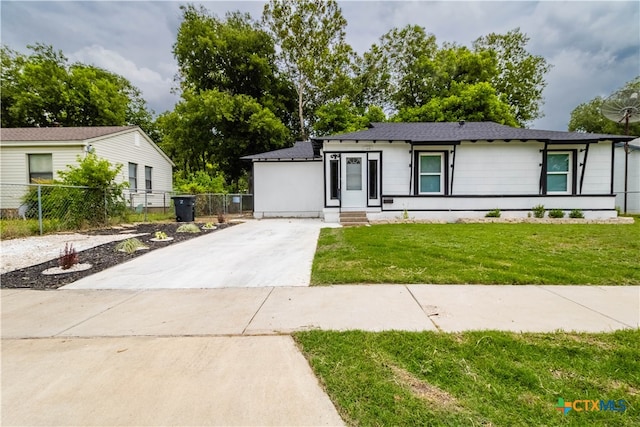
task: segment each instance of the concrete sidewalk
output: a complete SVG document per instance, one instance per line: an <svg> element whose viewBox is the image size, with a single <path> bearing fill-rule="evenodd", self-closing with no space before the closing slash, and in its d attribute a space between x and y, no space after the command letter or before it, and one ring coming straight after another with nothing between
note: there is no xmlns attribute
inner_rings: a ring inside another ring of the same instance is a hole
<svg viewBox="0 0 640 427"><path fill-rule="evenodd" d="M491 329L513 331L546 332L559 330L593 332L605 332L619 329L640 327L640 286L604 287L596 286L411 285L341 285L322 287L285 287L161 290L71 290L43 291L2 289L2 338L129 336L186 336L275 335L316 328L338 330L360 329L369 331L396 330L422 331L435 330L450 332L479 329Z"/></svg>
<svg viewBox="0 0 640 427"><path fill-rule="evenodd" d="M288 333L305 329L366 330L455 331L478 329L545 332L558 330L601 331L640 327L640 287L413 285L344 286L324 287L287 287L157 290L67 290L45 291L2 289L0 299L2 310L2 425L259 425L343 425L341 418Z"/></svg>

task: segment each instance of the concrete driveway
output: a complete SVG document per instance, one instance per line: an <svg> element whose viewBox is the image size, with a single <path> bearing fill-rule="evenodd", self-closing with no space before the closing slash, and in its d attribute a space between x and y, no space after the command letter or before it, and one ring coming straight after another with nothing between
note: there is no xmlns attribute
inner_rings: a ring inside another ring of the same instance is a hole
<svg viewBox="0 0 640 427"><path fill-rule="evenodd" d="M298 286L309 286L311 267L320 229L328 225L320 220L306 219L268 219L264 220L250 220L226 229L161 249L79 280L61 289L163 289Z"/></svg>

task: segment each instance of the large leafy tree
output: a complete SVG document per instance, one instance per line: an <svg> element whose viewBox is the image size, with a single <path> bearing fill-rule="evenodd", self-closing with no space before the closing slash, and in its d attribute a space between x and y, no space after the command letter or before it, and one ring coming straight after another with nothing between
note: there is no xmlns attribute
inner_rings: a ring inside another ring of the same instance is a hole
<svg viewBox="0 0 640 427"><path fill-rule="evenodd" d="M496 89L499 96L511 106L514 115L518 123L523 126L538 118L542 117L541 107L543 99L542 95L546 84L544 77L551 67L543 57L531 54L526 48L530 38L517 28L504 34L493 33L479 38L473 43L474 51L479 52L489 52L496 55L498 74L491 78L490 82Z"/></svg>
<svg viewBox="0 0 640 427"><path fill-rule="evenodd" d="M400 29L393 29L386 33L357 62L356 88L361 92L355 97L365 103L379 103L390 113L396 113L394 120L422 119L439 120L463 119L470 120L490 120L522 126L540 116L541 93L545 85L544 76L549 67L543 58L529 54L525 48L529 39L517 29L504 35L490 34L475 41L472 50L455 44L445 44L438 46L435 36L427 33L423 27L410 25ZM460 107L460 99L472 100L479 110Z"/></svg>
<svg viewBox="0 0 640 427"><path fill-rule="evenodd" d="M176 107L174 111L160 116L158 120L164 132L162 147L186 173L194 173L198 171L205 171L215 173L219 168L231 182L236 182L249 168L248 164L240 160L242 156L283 147L290 139L289 131L274 114L251 97L246 95L234 95L214 89L201 92L197 94L187 91L183 93L183 99Z"/></svg>
<svg viewBox="0 0 640 427"><path fill-rule="evenodd" d="M313 125L314 134L320 136L350 132L365 129L372 123L377 122L384 122L386 118L384 113L380 107L372 105L365 109L352 104L347 97L339 101L328 103L320 107L316 112L317 119Z"/></svg>
<svg viewBox="0 0 640 427"><path fill-rule="evenodd" d="M462 120L475 121L490 121L511 126L518 126L517 122L511 111L510 106L501 100L496 93L495 89L487 81L473 84L454 84L448 95L433 98L423 105L416 107L407 107L400 110L393 120L400 122L450 122Z"/></svg>
<svg viewBox="0 0 640 427"><path fill-rule="evenodd" d="M264 7L263 20L279 47L279 61L281 70L293 84L297 95L297 111L300 130L299 137L306 139L314 119L314 113L322 104L340 99L350 86L350 66L353 52L345 40L345 30L347 22L335 0L301 0L293 2L286 0L272 0Z"/></svg>
<svg viewBox="0 0 640 427"><path fill-rule="evenodd" d="M606 98L598 96L590 101L579 105L572 111L568 127L568 131L573 131L608 134L616 134L623 135L626 131L624 121L616 122L604 117L601 112L601 108ZM624 85L623 90L627 90L631 93L638 93L640 97L640 76L639 76ZM640 122L629 123L629 134L632 135L640 136Z"/></svg>
<svg viewBox="0 0 640 427"><path fill-rule="evenodd" d="M183 19L178 31L177 40L173 47L173 52L179 66L178 78L183 89L197 92L209 90L216 90L234 95L249 95L273 112L290 128L297 127L296 115L291 113L295 108L295 93L290 83L281 76L277 67L274 41L270 35L251 19L250 15L237 12L229 12L224 19L220 19L201 6L186 5L181 7Z"/></svg>
<svg viewBox="0 0 640 427"><path fill-rule="evenodd" d="M146 131L153 133L152 117L148 110L139 90L123 77L100 68L79 63L70 64L61 51L54 50L52 46L37 44L33 46L28 46L32 53L26 56L3 45L1 52L2 69L1 82L1 122L3 127L27 127L60 125L67 126L138 125Z"/></svg>
<svg viewBox="0 0 640 427"><path fill-rule="evenodd" d="M297 128L295 109L295 94L291 85L279 72L276 64L275 47L272 37L246 14L233 12L220 19L202 7L182 6L183 19L173 51L179 66L179 79L182 90L182 99L173 112L165 114L157 120L164 134L162 146L180 168L178 175L195 176L202 171L216 178L221 171L229 184L236 185L250 165L239 160L241 156L280 148L291 142L291 129Z"/></svg>

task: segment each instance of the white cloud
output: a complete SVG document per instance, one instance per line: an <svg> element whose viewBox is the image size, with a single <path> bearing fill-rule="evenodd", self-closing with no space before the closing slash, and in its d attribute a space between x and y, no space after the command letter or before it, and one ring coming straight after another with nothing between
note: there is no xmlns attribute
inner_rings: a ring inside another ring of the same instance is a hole
<svg viewBox="0 0 640 427"><path fill-rule="evenodd" d="M155 110L154 106L158 106L163 110L167 108L161 104L169 99L167 96L174 84L171 74L163 76L158 72L143 66L139 66L131 60L123 56L118 52L107 49L99 45L93 45L84 47L77 51L68 55L71 62L79 62L96 66L120 75L128 79L131 83L142 91L143 97L148 103L151 108ZM173 66L173 72L177 71L177 67Z"/></svg>

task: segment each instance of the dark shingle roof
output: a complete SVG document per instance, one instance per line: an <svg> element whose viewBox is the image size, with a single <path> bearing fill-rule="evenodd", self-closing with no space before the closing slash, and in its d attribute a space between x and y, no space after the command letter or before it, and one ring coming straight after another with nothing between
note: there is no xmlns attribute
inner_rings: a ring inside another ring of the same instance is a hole
<svg viewBox="0 0 640 427"><path fill-rule="evenodd" d="M0 140L5 141L80 141L108 135L135 128L137 126L98 126L96 127L44 127L22 128L4 128L0 129Z"/></svg>
<svg viewBox="0 0 640 427"><path fill-rule="evenodd" d="M252 155L242 157L243 160L308 160L318 158L320 157L314 153L314 149L311 141L297 141L293 147Z"/></svg>
<svg viewBox="0 0 640 427"><path fill-rule="evenodd" d="M634 139L630 136L594 134L575 132L552 131L518 128L502 125L492 122L465 122L461 124L457 122L441 122L437 123L429 122L427 123L372 123L372 127L366 130L342 134L314 138L318 140L348 140L405 141L414 143L427 142L487 141L502 140L536 140L552 142L570 142L607 140L622 141Z"/></svg>

